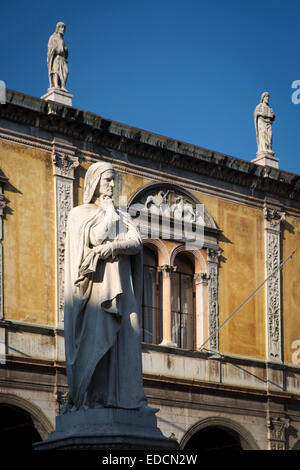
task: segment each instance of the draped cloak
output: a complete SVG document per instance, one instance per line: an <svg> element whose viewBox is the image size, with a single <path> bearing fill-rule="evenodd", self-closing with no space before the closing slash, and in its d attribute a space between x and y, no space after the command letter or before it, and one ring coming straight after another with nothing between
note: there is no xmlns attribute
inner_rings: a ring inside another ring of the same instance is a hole
<svg viewBox="0 0 300 470"><path fill-rule="evenodd" d="M69 408L112 406L133 409L141 408L147 404L144 393L142 379L141 343L138 314L140 310L142 295L142 254L140 237L127 214L117 209L113 212L123 223L134 236L134 249L125 251L114 258L100 259L96 246L92 245L91 231L103 218L103 213L96 204L84 204L70 210L68 219L65 250L65 311L64 315L65 331L66 364L69 389Z"/></svg>
<svg viewBox="0 0 300 470"><path fill-rule="evenodd" d="M276 119L272 109L267 105L261 103L256 106L254 114L254 118L256 133L258 152L272 151L272 122Z"/></svg>
<svg viewBox="0 0 300 470"><path fill-rule="evenodd" d="M48 43L47 61L48 67L49 79L50 87L54 86L52 75L57 74L59 78L60 87L65 87L68 76L69 71L68 70L67 60L68 54L68 50L62 37L56 32L50 36Z"/></svg>

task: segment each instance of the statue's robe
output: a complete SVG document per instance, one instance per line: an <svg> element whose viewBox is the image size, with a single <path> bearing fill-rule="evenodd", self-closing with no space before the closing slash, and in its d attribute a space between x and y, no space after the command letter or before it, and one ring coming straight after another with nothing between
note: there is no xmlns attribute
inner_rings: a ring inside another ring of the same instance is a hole
<svg viewBox="0 0 300 470"><path fill-rule="evenodd" d="M64 311L66 363L69 391L68 408L78 409L82 407L118 407L138 410L147 404L143 388L141 354L141 339L139 321L142 293L142 245L140 237L127 214L117 210L113 211L114 216L120 219L127 230L126 235L117 233L115 240L125 238L124 249L119 249L117 257L106 260L100 259L97 250L99 243L93 234L96 227L103 219L103 213L96 204L84 204L71 210L68 218L65 254L65 307ZM100 244L105 244L108 240L103 240Z"/></svg>
<svg viewBox="0 0 300 470"><path fill-rule="evenodd" d="M258 152L268 151L272 151L272 123L275 119L275 115L270 107L262 103L260 103L256 108L254 113L254 117L256 133Z"/></svg>
<svg viewBox="0 0 300 470"><path fill-rule="evenodd" d="M67 61L68 54L68 50L65 44L63 38L59 34L55 32L50 37L48 43L47 61L48 67L49 79L50 87L54 87L54 75L57 74L60 88L65 89L66 83L68 76L69 71Z"/></svg>

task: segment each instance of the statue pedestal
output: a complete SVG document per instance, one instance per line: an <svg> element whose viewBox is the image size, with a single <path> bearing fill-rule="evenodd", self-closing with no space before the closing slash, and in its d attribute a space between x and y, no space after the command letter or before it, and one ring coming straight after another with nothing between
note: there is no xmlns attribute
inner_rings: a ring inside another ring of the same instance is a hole
<svg viewBox="0 0 300 470"><path fill-rule="evenodd" d="M138 450L145 450L158 449L171 451L179 449L177 441L173 439L166 438L161 432L157 426L155 413L158 409L146 408L142 410L131 410L116 408L100 408L98 409L82 409L78 411L70 412L56 417L56 429L48 437L45 441L34 444L35 450Z"/></svg>
<svg viewBox="0 0 300 470"><path fill-rule="evenodd" d="M72 101L73 95L72 95L66 90L64 90L60 88L49 88L47 93L40 98L49 101L54 101L54 102L69 106L72 106Z"/></svg>
<svg viewBox="0 0 300 470"><path fill-rule="evenodd" d="M278 165L279 159L274 157L274 152L257 152L256 154L256 158L250 161L252 162L260 165L274 167L274 168L278 168L280 166Z"/></svg>

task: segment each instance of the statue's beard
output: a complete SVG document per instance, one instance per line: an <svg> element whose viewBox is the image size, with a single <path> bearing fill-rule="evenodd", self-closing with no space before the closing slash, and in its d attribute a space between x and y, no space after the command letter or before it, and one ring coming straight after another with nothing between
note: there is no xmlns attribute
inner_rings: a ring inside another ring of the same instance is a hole
<svg viewBox="0 0 300 470"><path fill-rule="evenodd" d="M113 192L108 191L108 192L101 195L100 198L101 200L105 200L112 199L113 197Z"/></svg>

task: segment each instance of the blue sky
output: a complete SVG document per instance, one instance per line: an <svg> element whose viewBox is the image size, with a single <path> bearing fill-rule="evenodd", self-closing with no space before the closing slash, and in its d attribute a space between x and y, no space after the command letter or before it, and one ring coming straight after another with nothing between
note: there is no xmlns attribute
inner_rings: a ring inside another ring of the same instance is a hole
<svg viewBox="0 0 300 470"><path fill-rule="evenodd" d="M255 159L256 147L253 113L263 91L270 91L270 104L277 116L273 128L273 149L280 160L279 168L300 174L300 106L292 103L292 82L300 79L300 0L210 0L114 0L56 1L19 0L1 3L0 36L1 40L0 79L5 81L7 88L39 97L47 91L48 81L46 58L48 37L54 32L56 21L64 21L67 26L65 41L69 50L69 76L67 88L74 95L73 106L93 112L110 119L247 160Z"/></svg>

